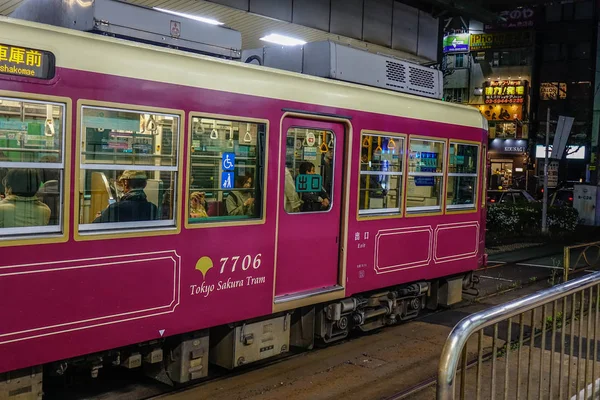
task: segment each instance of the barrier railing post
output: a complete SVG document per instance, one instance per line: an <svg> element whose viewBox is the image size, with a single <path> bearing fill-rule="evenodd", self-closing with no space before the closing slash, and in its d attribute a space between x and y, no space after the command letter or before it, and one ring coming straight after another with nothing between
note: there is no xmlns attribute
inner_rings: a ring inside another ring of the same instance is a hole
<svg viewBox="0 0 600 400"><path fill-rule="evenodd" d="M495 398L498 391L504 390L503 398L514 398L506 392L515 390L518 399L523 382L527 398L546 398L549 391L551 398L563 398L565 388L568 400L573 390L583 389L581 395L595 392L596 358L592 357L593 362L591 370L588 365L593 342L595 355L597 342L598 308L600 301L600 271L568 281L522 298L498 305L466 317L453 328L443 348L438 369L437 391L436 400L453 400L455 395L457 372L462 355L461 398ZM478 332L478 358L469 362L466 358L468 354L466 346L470 338ZM475 387L466 389L466 365L471 365L472 361L477 361ZM491 352L484 356L483 351L484 328L493 327L492 346ZM503 322L508 322L507 334L504 346L496 348L499 338L499 328ZM515 317L519 317L519 335L518 342L511 337L512 328L510 324ZM484 383L483 363L484 359L491 363L491 381ZM509 359L516 361L516 368L509 367L507 355L516 344L518 349L518 357ZM560 362L556 366L558 358L554 356L557 332L557 328L561 330L560 339ZM551 334L550 365L545 362L547 334ZM497 376L498 358L504 357L504 374ZM516 387L510 386L509 368L516 371ZM527 360L522 359L521 355L524 345L530 346ZM569 346L565 346L565 331L570 322ZM533 359L539 354L539 370L534 371ZM521 371L527 369L526 381L521 380ZM528 337L524 338L524 325L529 325ZM505 375L503 385L497 384L497 378L502 379L501 375ZM544 384L544 378L549 373L549 387ZM566 372L566 389L563 384L563 371ZM559 301L562 301L562 314L558 312ZM568 365L564 365L564 355L568 357ZM578 346L577 354L574 353L575 340ZM588 388L590 373L593 385ZM566 312L569 307L571 312L568 319ZM578 336L573 330L578 324ZM576 383L572 381L573 374L577 377ZM552 304L552 313L546 308ZM532 314L525 319L525 312ZM536 314L537 308L542 308L541 312ZM540 379L535 385L532 379ZM469 393L472 388L477 394ZM571 365L577 359L577 366ZM522 369L521 362L527 363ZM593 319L595 327L590 327ZM582 352L584 343L587 348ZM583 377L583 388L580 382ZM554 387L557 383L557 394ZM587 319L583 317L587 311ZM583 359L585 365L580 365ZM564 260L568 259L567 252ZM594 310L594 317L590 314ZM583 323L587 323L586 330ZM557 375L558 382L554 382Z"/></svg>

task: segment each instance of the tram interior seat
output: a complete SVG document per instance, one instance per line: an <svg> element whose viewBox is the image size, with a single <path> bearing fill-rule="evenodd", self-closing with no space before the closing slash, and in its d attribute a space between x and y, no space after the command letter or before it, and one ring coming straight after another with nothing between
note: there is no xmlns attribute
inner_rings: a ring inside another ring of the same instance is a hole
<svg viewBox="0 0 600 400"><path fill-rule="evenodd" d="M220 201L216 199L208 199L207 202L207 215L210 217L214 217L223 216L227 215L226 211L225 200L221 201Z"/></svg>
<svg viewBox="0 0 600 400"><path fill-rule="evenodd" d="M60 196L60 192L59 183L57 180L50 180L45 182L37 193L37 197L50 208L51 212L50 216L49 225L59 225Z"/></svg>

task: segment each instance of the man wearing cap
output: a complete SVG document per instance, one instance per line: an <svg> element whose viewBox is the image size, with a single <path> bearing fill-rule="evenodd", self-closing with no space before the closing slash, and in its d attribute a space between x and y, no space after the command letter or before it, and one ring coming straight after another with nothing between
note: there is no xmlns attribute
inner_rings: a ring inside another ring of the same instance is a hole
<svg viewBox="0 0 600 400"><path fill-rule="evenodd" d="M158 219L158 210L155 204L148 201L144 192L147 182L147 177L145 171L139 171L127 170L119 177L118 184L122 187L123 195L118 202L109 205L93 222L98 223L126 222L145 221Z"/></svg>

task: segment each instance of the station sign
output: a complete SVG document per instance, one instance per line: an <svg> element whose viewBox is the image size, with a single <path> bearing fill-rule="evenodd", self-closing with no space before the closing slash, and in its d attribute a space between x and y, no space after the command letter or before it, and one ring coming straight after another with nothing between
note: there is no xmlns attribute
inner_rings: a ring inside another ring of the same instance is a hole
<svg viewBox="0 0 600 400"><path fill-rule="evenodd" d="M14 75L29 78L46 79L53 79L55 71L55 60L54 55L50 52L34 49L3 44L0 44L0 74Z"/></svg>
<svg viewBox="0 0 600 400"><path fill-rule="evenodd" d="M533 32L529 31L517 31L513 32L504 32L485 34L470 34L470 51L477 51L491 49L502 49L506 48L529 47L533 45Z"/></svg>
<svg viewBox="0 0 600 400"><path fill-rule="evenodd" d="M518 80L516 81L503 80L501 81L493 81L485 83L484 92L484 104L523 104L525 101L527 82Z"/></svg>
<svg viewBox="0 0 600 400"><path fill-rule="evenodd" d="M469 47L470 33L461 33L459 34L454 34L448 35L443 38L443 52L448 53L469 52Z"/></svg>

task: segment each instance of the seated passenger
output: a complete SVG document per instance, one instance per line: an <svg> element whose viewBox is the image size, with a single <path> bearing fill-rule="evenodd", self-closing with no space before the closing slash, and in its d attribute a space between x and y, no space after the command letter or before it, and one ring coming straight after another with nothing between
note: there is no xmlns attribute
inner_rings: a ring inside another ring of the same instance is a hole
<svg viewBox="0 0 600 400"><path fill-rule="evenodd" d="M302 204L302 202L296 191L294 179L288 167L285 167L285 184L284 188L285 200L284 208L286 212L290 213L299 212Z"/></svg>
<svg viewBox="0 0 600 400"><path fill-rule="evenodd" d="M323 211L328 209L330 204L329 196L325 190L322 187L319 192L303 192L301 195L301 199L303 202L301 210L302 212L319 211ZM301 175L308 174L310 175L315 174L315 167L313 163L307 162L302 162L299 167L299 172Z"/></svg>
<svg viewBox="0 0 600 400"><path fill-rule="evenodd" d="M205 192L193 192L190 196L190 218L208 218L207 209L207 203L205 197Z"/></svg>
<svg viewBox="0 0 600 400"><path fill-rule="evenodd" d="M49 207L43 203L35 196L41 184L41 179L36 169L11 169L7 173L3 180L3 184L5 191L5 197L0 203L0 228L26 227L37 226L44 226L49 223L51 211Z"/></svg>
<svg viewBox="0 0 600 400"><path fill-rule="evenodd" d="M147 200L146 194L144 192L147 182L147 177L145 171L137 171L127 170L119 177L118 182L122 189L123 195L118 202L109 205L93 222L94 223L130 222L141 221L155 220L159 218L157 206Z"/></svg>
<svg viewBox="0 0 600 400"><path fill-rule="evenodd" d="M254 216L254 199L251 192L252 182L252 176L246 175L237 177L236 182L236 187L243 190L234 190L230 192L226 199L226 207L228 215L243 215Z"/></svg>

